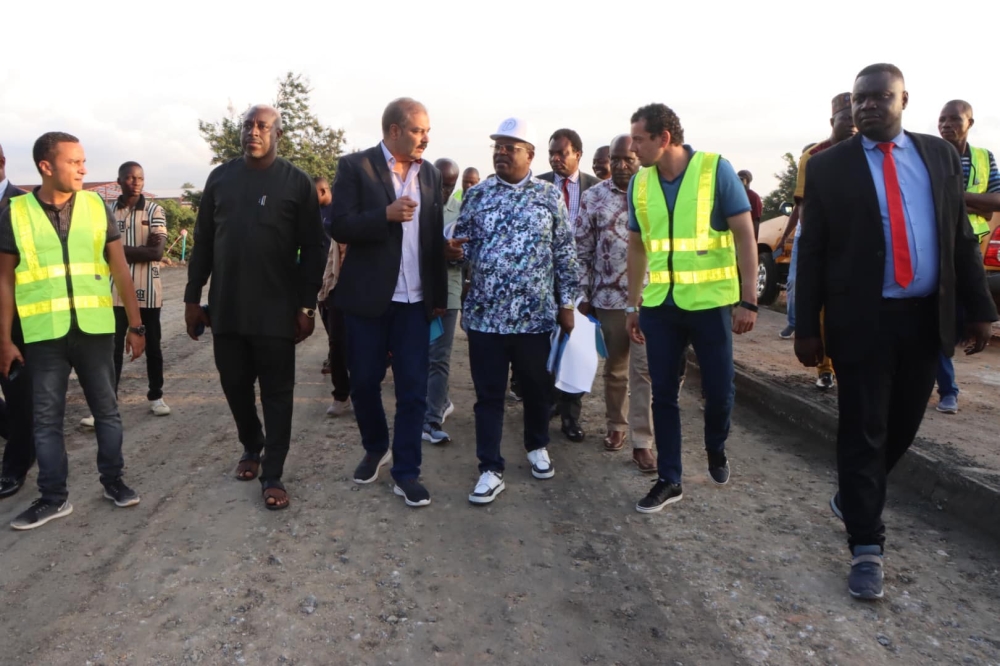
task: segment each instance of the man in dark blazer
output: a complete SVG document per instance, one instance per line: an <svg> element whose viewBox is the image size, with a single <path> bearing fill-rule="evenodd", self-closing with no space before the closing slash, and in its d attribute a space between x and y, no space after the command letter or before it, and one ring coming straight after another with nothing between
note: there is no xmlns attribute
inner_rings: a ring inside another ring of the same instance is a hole
<svg viewBox="0 0 1000 666"><path fill-rule="evenodd" d="M802 218L807 219L799 241L795 354L804 365L814 367L823 358L820 312L825 306L826 352L832 360L840 382L837 454L840 492L831 499L831 509L845 521L853 557L848 589L853 597L864 599L882 598L882 556L886 532L882 520L888 474L914 440L934 385L939 351L951 356L958 341L968 341L967 354L977 353L986 347L997 313L986 286L982 261L964 203L960 159L955 149L940 138L902 131L902 112L909 102L902 73L893 65L879 64L864 68L855 79L851 109L859 134L816 155L808 163ZM956 331L956 302L964 307L969 324L963 332Z"/></svg>
<svg viewBox="0 0 1000 666"><path fill-rule="evenodd" d="M441 172L421 158L428 143L429 120L425 107L411 98L400 98L387 105L382 118L383 141L373 148L341 158L333 188L332 235L337 242L349 245L334 293L334 305L344 311L352 401L366 454L353 475L356 483L365 484L376 481L380 467L395 458L391 473L395 482L394 493L403 497L410 507L430 504L430 494L419 482L429 360L430 320L446 311L447 287ZM391 451L388 427L381 397L381 383L386 374L386 356L390 353L397 401Z"/></svg>
<svg viewBox="0 0 1000 666"><path fill-rule="evenodd" d="M35 460L35 452L33 434L33 406L29 369L25 365L14 380L0 375L0 382L6 401L0 400L0 431L7 440L4 449L2 467L0 471L0 499L14 495L23 486L26 475ZM27 193L9 182L6 175L6 158L0 145L0 214L9 207L11 198ZM12 327L12 338L22 355L26 353L19 319L15 309Z"/></svg>
<svg viewBox="0 0 1000 666"><path fill-rule="evenodd" d="M569 212L570 227L575 230L582 192L601 182L599 178L582 172L579 167L583 152L582 141L578 133L571 129L564 129L555 130L549 141L549 161L552 171L541 174L538 179L552 183L561 192ZM556 389L556 400L555 411L561 416L563 434L570 440L576 442L582 441L585 435L579 423L582 407L582 393L571 394Z"/></svg>

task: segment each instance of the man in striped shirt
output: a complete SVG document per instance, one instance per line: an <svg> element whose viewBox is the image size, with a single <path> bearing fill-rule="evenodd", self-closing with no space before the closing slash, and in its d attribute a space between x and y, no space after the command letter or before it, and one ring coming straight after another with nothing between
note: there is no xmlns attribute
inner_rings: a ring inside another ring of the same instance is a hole
<svg viewBox="0 0 1000 666"><path fill-rule="evenodd" d="M162 305L162 288L159 272L167 237L165 212L162 207L143 196L144 170L137 162L130 161L120 165L117 182L123 194L111 204L110 209L121 233L126 259L129 265L142 320L145 329L148 384L147 398L152 412L158 416L168 415L171 410L163 400L163 364L160 316ZM128 318L116 284L111 282L116 325L114 361L116 376L116 392L122 371L125 335L128 328ZM81 421L82 425L93 427L93 416L87 416Z"/></svg>

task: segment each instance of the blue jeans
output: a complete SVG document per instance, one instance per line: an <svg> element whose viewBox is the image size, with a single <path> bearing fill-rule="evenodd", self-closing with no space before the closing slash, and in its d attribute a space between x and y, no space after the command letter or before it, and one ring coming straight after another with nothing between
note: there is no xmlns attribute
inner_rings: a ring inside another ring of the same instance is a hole
<svg viewBox="0 0 1000 666"><path fill-rule="evenodd" d="M937 372L937 379L938 393L940 397L958 396L960 392L956 382L953 360L944 354L945 353L940 351Z"/></svg>
<svg viewBox="0 0 1000 666"><path fill-rule="evenodd" d="M25 344L25 365L31 368L35 444L38 466L38 484L43 500L61 502L67 499L68 460L64 440L64 420L69 377L71 369L75 370L94 421L98 447L97 464L101 482L107 483L121 476L124 465L122 454L123 428L115 392L114 335L88 335L74 328L64 337L54 340Z"/></svg>
<svg viewBox="0 0 1000 666"><path fill-rule="evenodd" d="M388 424L382 402L381 385L386 373L386 356L390 353L395 387L396 407L392 442L393 464L391 475L398 480L417 479L420 474L423 424L427 403L430 327L425 314L423 302L413 303L392 302L386 312L378 317L365 317L344 313L347 338L348 362L353 406L365 451L379 458L390 448Z"/></svg>
<svg viewBox="0 0 1000 666"><path fill-rule="evenodd" d="M654 307L642 307L640 311L640 327L646 339L647 359L652 388L652 408L659 477L666 482L680 484L682 475L681 448L681 427L678 401L680 365L683 351L689 342L693 347L699 363L705 401L704 432L706 451L715 453L724 451L730 428L730 418L735 396L731 322L731 306L701 311L687 311L672 305L661 305Z"/></svg>
<svg viewBox="0 0 1000 666"><path fill-rule="evenodd" d="M796 234L793 241L793 246L790 259L786 288L787 322L789 327L795 328L795 298L794 293L797 262L797 250L799 238Z"/></svg>
<svg viewBox="0 0 1000 666"><path fill-rule="evenodd" d="M450 360L459 309L448 309L442 317L443 334L430 344L429 353L429 363L427 393L427 408L424 422L428 424L432 423L441 424L444 413L450 401L449 396L449 384Z"/></svg>
<svg viewBox="0 0 1000 666"><path fill-rule="evenodd" d="M549 440L549 422L553 399L553 383L546 366L550 349L550 333L500 334L469 330L468 334L469 342L470 369L476 393L475 416L477 454L480 472L490 471L504 473L505 461L500 452L503 429L508 372L513 368L522 391L524 427L523 440L527 452L548 446Z"/></svg>

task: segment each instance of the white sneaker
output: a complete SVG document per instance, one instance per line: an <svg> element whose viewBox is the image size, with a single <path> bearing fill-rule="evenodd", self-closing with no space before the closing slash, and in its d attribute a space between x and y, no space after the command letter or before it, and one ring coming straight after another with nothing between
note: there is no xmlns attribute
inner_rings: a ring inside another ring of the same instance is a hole
<svg viewBox="0 0 1000 666"><path fill-rule="evenodd" d="M449 403L443 414L441 424L443 426L449 416L455 411L455 407L453 403L449 401Z"/></svg>
<svg viewBox="0 0 1000 666"><path fill-rule="evenodd" d="M331 406L327 409L326 414L332 417L339 417L351 413L353 408L350 398L346 399L348 400L342 401L334 400Z"/></svg>
<svg viewBox="0 0 1000 666"><path fill-rule="evenodd" d="M150 411L157 416L165 416L171 413L170 407L161 399L150 401Z"/></svg>
<svg viewBox="0 0 1000 666"><path fill-rule="evenodd" d="M544 447L527 453L527 458L531 465L531 472L534 477L540 479L548 479L554 477L554 471L547 449Z"/></svg>
<svg viewBox="0 0 1000 666"><path fill-rule="evenodd" d="M79 425L90 428L95 428L95 419L93 415L89 415L82 418Z"/></svg>
<svg viewBox="0 0 1000 666"><path fill-rule="evenodd" d="M473 491L469 496L469 502L476 504L487 504L493 502L499 494L505 490L505 485L502 475L491 471L487 471L482 473Z"/></svg>

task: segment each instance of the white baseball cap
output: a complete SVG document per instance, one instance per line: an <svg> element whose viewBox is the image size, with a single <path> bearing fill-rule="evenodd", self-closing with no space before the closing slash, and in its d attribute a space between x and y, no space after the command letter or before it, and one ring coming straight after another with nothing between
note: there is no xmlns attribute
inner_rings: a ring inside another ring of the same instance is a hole
<svg viewBox="0 0 1000 666"><path fill-rule="evenodd" d="M496 132L490 135L491 139L509 138L536 146L534 129L529 122L521 118L511 117L501 122Z"/></svg>

